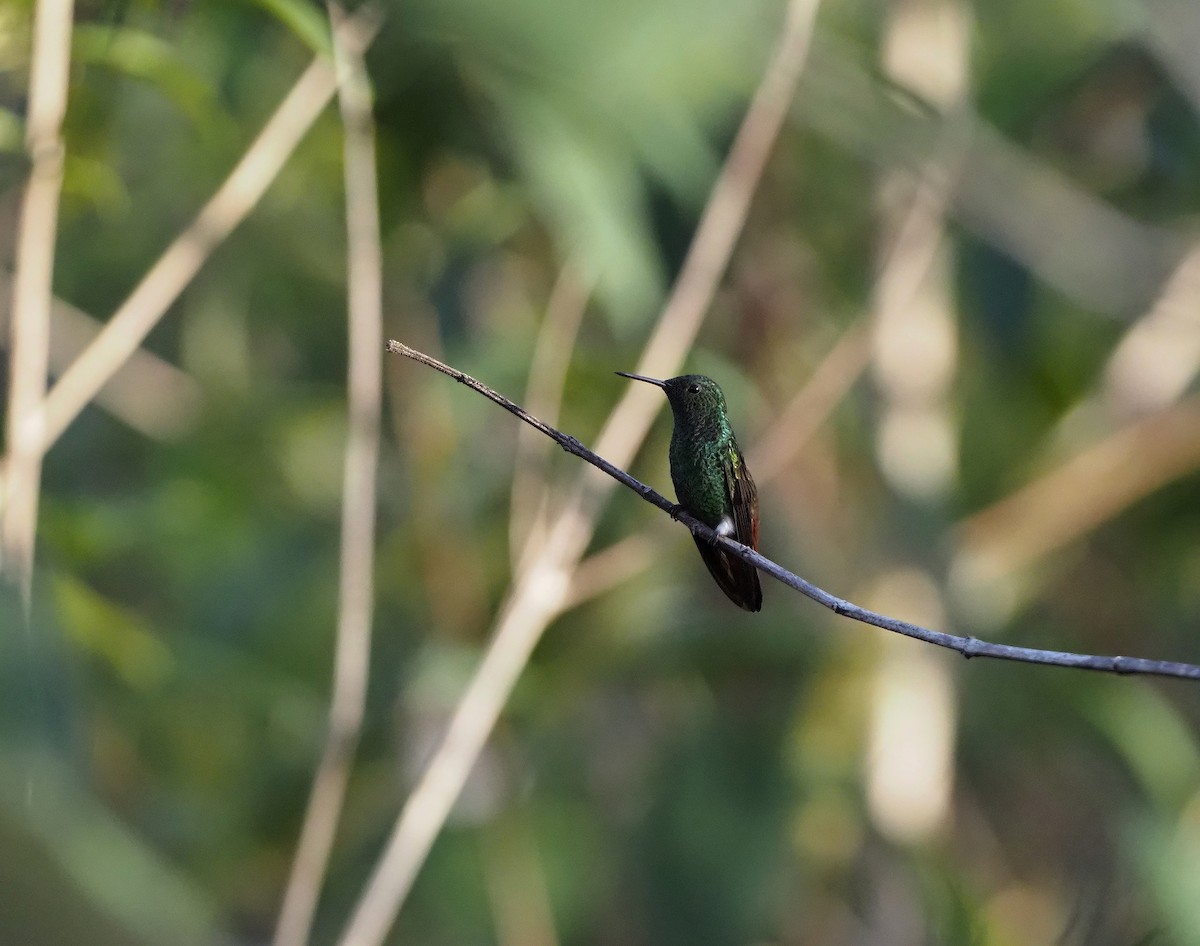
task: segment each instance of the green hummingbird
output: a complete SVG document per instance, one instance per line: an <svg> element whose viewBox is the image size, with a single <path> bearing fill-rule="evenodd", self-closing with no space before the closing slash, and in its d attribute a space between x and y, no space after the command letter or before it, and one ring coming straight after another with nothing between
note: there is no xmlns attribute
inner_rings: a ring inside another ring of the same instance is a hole
<svg viewBox="0 0 1200 946"><path fill-rule="evenodd" d="M671 476L680 507L718 532L757 550L759 517L757 491L730 424L724 395L716 382L704 375L687 375L661 380L625 372L615 372L624 377L656 385L664 390L673 412L674 426L669 452ZM755 613L761 609L762 596L757 569L716 545L694 536L699 552L713 578L728 597L741 608Z"/></svg>

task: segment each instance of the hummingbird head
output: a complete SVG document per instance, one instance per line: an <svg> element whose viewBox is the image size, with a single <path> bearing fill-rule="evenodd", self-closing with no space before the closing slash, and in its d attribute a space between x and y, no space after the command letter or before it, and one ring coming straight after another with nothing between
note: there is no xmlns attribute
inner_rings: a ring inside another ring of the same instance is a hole
<svg viewBox="0 0 1200 946"><path fill-rule="evenodd" d="M722 390L716 382L707 376L695 374L679 376L665 381L625 372L615 372L619 375L655 385L663 389L670 403L676 422L692 428L705 428L717 425L726 413L726 403Z"/></svg>

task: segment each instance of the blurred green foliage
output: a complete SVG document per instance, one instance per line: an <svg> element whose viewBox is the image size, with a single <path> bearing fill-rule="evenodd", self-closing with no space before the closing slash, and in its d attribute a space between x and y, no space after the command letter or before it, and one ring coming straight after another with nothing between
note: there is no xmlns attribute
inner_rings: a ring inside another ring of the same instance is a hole
<svg viewBox="0 0 1200 946"><path fill-rule="evenodd" d="M880 671L900 650L770 585L763 614L746 617L719 598L685 535L621 492L599 522L597 550L640 530L656 550L641 573L572 609L550 628L408 903L392 940L423 944L522 943L539 930L561 944L1190 944L1200 942L1200 691L1194 686L975 662L941 667L952 686L949 792L939 825L915 839L890 833L867 789ZM0 600L0 943L258 943L270 938L323 734L336 607L346 348L340 123L332 108L313 129L252 216L214 254L144 347L184 370L203 390L203 410L170 440L154 439L91 407L46 457L34 620L24 632L13 599ZM1200 661L1200 479L1194 469L1033 563L1019 604L988 621L952 595L957 520L1004 498L1056 462L1064 417L1102 386L1105 363L1179 257L1200 208L1200 101L1138 24L1167 16L1164 4L977 4L968 11L971 102L976 116L1058 179L1151 236L1131 262L1093 254L1102 233L1076 232L1064 256L1129 286L1110 306L1073 292L985 218L950 201L949 248L958 351L947 403L958 447L952 482L934 502L903 495L875 458L882 392L865 376L762 492L765 552L834 591L858 598L899 567L928 573L945 606L943 626L1029 645ZM520 399L553 284L568 262L596 285L566 377L560 426L590 442L623 388L612 370L633 368L780 26L778 3L419 0L393 6L368 59L376 91L388 330ZM328 34L321 9L299 1L78 4L55 291L104 320L217 186ZM414 778L475 666L511 576L509 523L516 421L438 375L389 358L370 708L313 941L333 942ZM888 24L881 5L839 0L822 7L812 61L735 255L689 363L725 385L744 445L758 441L844 331L870 311L885 248L877 181L931 153L936 113L884 78L878 63ZM26 166L21 148L32 3L0 6L0 209L13 232ZM664 417L633 471L660 488L667 484ZM1002 196L1032 232L1060 221L1032 190ZM562 454L545 460L546 482L569 482L578 464Z"/></svg>

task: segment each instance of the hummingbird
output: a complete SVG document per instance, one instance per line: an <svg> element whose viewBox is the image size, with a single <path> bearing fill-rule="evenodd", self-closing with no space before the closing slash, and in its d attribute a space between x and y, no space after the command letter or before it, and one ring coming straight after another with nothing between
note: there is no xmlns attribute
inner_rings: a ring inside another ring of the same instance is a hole
<svg viewBox="0 0 1200 946"><path fill-rule="evenodd" d="M657 386L665 392L673 413L674 425L669 451L670 473L680 507L719 533L757 550L759 521L757 491L732 429L723 392L715 381L704 375L685 375L665 380L624 372L615 374ZM734 603L747 611L756 612L761 608L762 596L757 569L716 545L694 535L701 556L715 582Z"/></svg>

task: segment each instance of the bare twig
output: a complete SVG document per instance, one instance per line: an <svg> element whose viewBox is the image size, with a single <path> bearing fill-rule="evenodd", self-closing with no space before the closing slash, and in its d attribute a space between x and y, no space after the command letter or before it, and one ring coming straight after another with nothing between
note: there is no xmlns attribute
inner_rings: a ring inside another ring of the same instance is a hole
<svg viewBox="0 0 1200 946"><path fill-rule="evenodd" d="M226 180L193 221L162 254L125 301L112 316L101 333L51 389L44 406L43 448L48 449L150 332L215 249L245 219L334 94L338 81L327 55L319 54L297 81ZM370 22L374 14L370 9L354 15L359 28Z"/></svg>
<svg viewBox="0 0 1200 946"><path fill-rule="evenodd" d="M575 438L558 430L529 414L521 407L472 377L395 340L387 342L387 351L402 355L439 371L476 391L552 439L565 451L581 458L683 523L695 536L722 546L731 553L839 615L957 652L966 658L985 657L1035 664L1067 667L1112 673L1152 675L1200 680L1200 665L1120 656L1101 656L1038 649L992 643L975 638L952 635L886 616L846 601L810 583L750 548L719 534L660 494L584 446Z"/></svg>
<svg viewBox="0 0 1200 946"><path fill-rule="evenodd" d="M42 459L44 455L41 408L45 391L49 349L49 325L58 210L64 163L64 145L60 134L67 103L73 8L73 0L38 0L35 15L26 143L32 164L25 190L17 246L13 302L10 387L6 430L5 485L0 548L0 566L18 584L25 612L29 613Z"/></svg>
<svg viewBox="0 0 1200 946"><path fill-rule="evenodd" d="M613 484L584 470L536 553L528 555L499 614L491 644L457 706L445 736L401 812L382 855L340 941L341 946L377 946L384 940L415 878L532 651L548 624L564 607L573 571L594 531L595 516ZM783 35L762 78L707 205L679 277L638 366L678 367L690 346L741 228L752 196L782 124L807 53L818 0L790 0ZM599 437L611 456L632 458L661 405L628 389Z"/></svg>
<svg viewBox="0 0 1200 946"><path fill-rule="evenodd" d="M331 851L365 712L371 637L376 478L379 447L382 365L377 346L382 330L382 255L379 225L372 96L362 56L376 27L374 21L349 21L336 5L329 7L338 77L339 102L345 130L344 171L346 200L349 338L348 391L348 438L345 453L339 603L333 683L327 732L274 938L274 946L303 946L309 939L313 917Z"/></svg>

